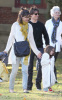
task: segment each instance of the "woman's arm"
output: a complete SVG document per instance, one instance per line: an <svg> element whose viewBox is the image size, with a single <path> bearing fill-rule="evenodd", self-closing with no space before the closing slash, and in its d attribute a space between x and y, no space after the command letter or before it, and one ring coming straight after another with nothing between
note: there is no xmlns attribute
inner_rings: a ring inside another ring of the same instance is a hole
<svg viewBox="0 0 62 100"><path fill-rule="evenodd" d="M7 43L6 47L4 51L4 52L8 53L8 52L10 49L13 43L14 37L15 27L14 23L11 28L11 30Z"/></svg>

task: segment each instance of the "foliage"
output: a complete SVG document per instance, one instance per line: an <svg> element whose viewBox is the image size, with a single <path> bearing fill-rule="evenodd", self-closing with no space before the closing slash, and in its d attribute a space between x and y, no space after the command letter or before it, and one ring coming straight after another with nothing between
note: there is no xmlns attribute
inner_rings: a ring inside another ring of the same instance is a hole
<svg viewBox="0 0 62 100"><path fill-rule="evenodd" d="M55 6L60 6L61 8L62 4L62 0L46 0L46 3L47 1L50 5Z"/></svg>
<svg viewBox="0 0 62 100"><path fill-rule="evenodd" d="M61 10L62 8L62 0L44 0L47 2L48 6L48 10L47 19L51 18L50 13L50 9L54 6L59 6Z"/></svg>
<svg viewBox="0 0 62 100"><path fill-rule="evenodd" d="M55 92L50 93L52 92L43 92L42 90L40 91L37 90L35 84L36 75L37 75L36 67L34 67L33 71L34 69L33 78L33 86L32 91L29 92L31 93L26 94L28 93L23 93L22 84L22 76L21 67L19 67L19 68L16 79L15 80L15 90L13 90L18 92L14 93L9 93L9 82L4 82L0 83L0 100L62 100L62 53L60 53L58 59L56 63L57 75L58 79L58 83L57 83L52 87ZM10 66L7 67L9 71L9 75L10 77L11 69L12 67ZM35 63L34 66L36 65ZM42 87L42 84L41 85Z"/></svg>

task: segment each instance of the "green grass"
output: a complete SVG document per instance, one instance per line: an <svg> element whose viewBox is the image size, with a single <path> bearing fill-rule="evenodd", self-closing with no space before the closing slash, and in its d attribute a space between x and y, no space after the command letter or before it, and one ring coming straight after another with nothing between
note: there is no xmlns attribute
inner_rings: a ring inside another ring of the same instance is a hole
<svg viewBox="0 0 62 100"><path fill-rule="evenodd" d="M58 59L56 63L57 75L58 79L58 83L56 84L52 87L55 92L52 93L48 92L46 93L42 91L38 91L36 88L35 84L35 80L36 78L37 72L35 67L34 67L33 71L34 69L33 80L33 86L32 91L29 92L31 93L25 94L27 93L23 93L22 82L22 76L21 67L19 67L18 73L16 79L15 80L15 84L14 91L18 92L16 93L9 93L9 82L4 82L0 83L0 94L3 94L0 96L0 100L62 100L62 55L61 57L62 53L60 54L59 55ZM11 66L9 66L7 67L9 71L9 76L11 72ZM34 65L35 66L35 63ZM42 83L41 84L42 86Z"/></svg>

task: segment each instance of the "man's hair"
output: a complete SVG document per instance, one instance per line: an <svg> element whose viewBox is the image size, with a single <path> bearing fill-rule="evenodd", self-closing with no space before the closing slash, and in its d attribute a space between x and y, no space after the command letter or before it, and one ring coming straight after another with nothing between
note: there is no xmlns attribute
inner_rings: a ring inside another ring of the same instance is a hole
<svg viewBox="0 0 62 100"><path fill-rule="evenodd" d="M33 5L30 9L29 11L30 15L34 14L36 10L39 14L39 11L37 7Z"/></svg>

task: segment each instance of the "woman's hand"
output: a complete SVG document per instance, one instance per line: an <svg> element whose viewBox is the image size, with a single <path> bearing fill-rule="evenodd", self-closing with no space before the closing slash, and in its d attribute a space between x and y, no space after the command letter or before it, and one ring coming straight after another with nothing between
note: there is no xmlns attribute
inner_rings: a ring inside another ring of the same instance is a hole
<svg viewBox="0 0 62 100"><path fill-rule="evenodd" d="M37 56L40 60L42 56L42 55L41 51Z"/></svg>

